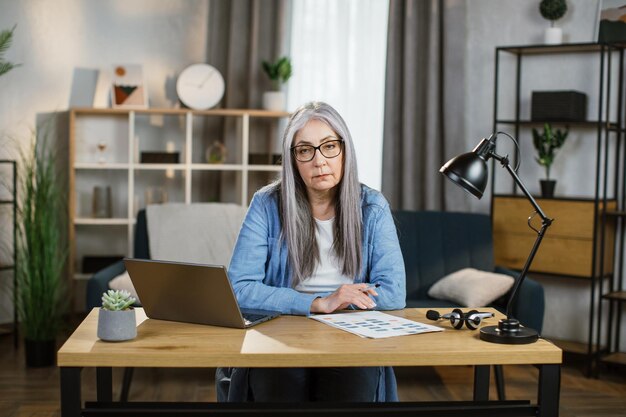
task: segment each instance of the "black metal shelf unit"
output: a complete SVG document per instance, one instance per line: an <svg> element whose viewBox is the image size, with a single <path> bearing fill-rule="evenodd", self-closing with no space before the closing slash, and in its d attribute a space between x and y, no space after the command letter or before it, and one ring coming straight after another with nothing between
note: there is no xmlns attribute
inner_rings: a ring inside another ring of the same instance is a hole
<svg viewBox="0 0 626 417"><path fill-rule="evenodd" d="M497 47L495 51L495 62L493 131L497 132L502 125L513 129L513 136L520 138L520 129L542 124L546 122L521 119L522 96L522 63L525 56L564 54L581 54L597 58L599 81L597 90L589 96L598 104L598 111L592 120L570 121L554 120L549 122L558 125L564 125L571 129L594 129L596 133L596 157L595 172L594 207L593 256L590 283L589 325L587 331L586 351L587 375L591 375L597 363L596 359L606 353L606 347L601 347L602 308L597 296L603 294L604 282L608 281L610 286L614 287L616 275L620 277L620 289L622 270L617 274L605 273L603 260L606 242L605 231L606 222L611 219L605 208L609 199L622 199L618 204L618 211L624 211L624 189L617 186L620 182L619 176L622 171L624 146L621 139L624 135L623 115L624 67L624 45L597 43L577 43L556 45L530 45ZM515 57L514 80L515 84L514 105L514 116L503 118L499 115L499 81L501 58L505 54ZM609 177L608 166L609 157L614 158L614 172L610 174L614 180L614 187L610 198L607 182ZM495 165L492 159L492 171L494 177L491 183L492 196L495 196ZM609 144L613 139L617 151L615 155L609 155ZM621 220L621 236L623 248L623 220ZM512 193L518 194L517 187L513 184ZM612 112L614 120L609 119Z"/></svg>
<svg viewBox="0 0 626 417"><path fill-rule="evenodd" d="M625 245L626 223L626 145L620 154L622 171L620 176L621 186L621 194L617 211L607 212L606 214L608 218L613 218L616 223L617 239L615 248L617 271L611 282L610 280L608 291L602 295L602 300L608 304L608 319L606 325L606 349L602 353L599 358L602 363L609 364L626 365L626 352L620 350L622 316L626 302L626 290L624 286L624 258L626 249Z"/></svg>
<svg viewBox="0 0 626 417"><path fill-rule="evenodd" d="M0 165L10 165L12 173L12 187L10 191L11 197L9 200L0 200L0 206L11 206L13 225L12 229L13 265L4 265L0 264L0 271L13 271L13 329L14 345L17 349L18 343L18 324L17 301L17 252L16 248L17 228L17 163L13 160L0 160Z"/></svg>

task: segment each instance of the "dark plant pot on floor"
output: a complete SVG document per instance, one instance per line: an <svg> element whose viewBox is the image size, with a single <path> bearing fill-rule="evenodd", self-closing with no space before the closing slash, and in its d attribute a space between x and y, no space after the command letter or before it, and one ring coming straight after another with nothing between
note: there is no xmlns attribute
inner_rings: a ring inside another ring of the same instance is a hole
<svg viewBox="0 0 626 417"><path fill-rule="evenodd" d="M52 366L55 364L56 348L56 341L54 340L42 341L25 339L25 353L26 365L29 367L43 367Z"/></svg>
<svg viewBox="0 0 626 417"><path fill-rule="evenodd" d="M540 180L541 192L542 199L543 198L552 198L554 197L554 193L556 182L556 180Z"/></svg>

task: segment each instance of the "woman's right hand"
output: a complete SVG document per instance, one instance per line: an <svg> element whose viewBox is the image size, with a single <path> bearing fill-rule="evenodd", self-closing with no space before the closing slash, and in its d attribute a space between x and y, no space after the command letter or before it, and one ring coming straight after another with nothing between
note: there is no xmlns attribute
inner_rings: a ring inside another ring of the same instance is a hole
<svg viewBox="0 0 626 417"><path fill-rule="evenodd" d="M376 296L378 295L374 288L369 288L369 284L362 283L360 284L348 284L340 286L337 290L328 296L316 298L311 305L311 313L330 313L347 308L351 304L361 309L371 309L377 306L369 296L369 294Z"/></svg>

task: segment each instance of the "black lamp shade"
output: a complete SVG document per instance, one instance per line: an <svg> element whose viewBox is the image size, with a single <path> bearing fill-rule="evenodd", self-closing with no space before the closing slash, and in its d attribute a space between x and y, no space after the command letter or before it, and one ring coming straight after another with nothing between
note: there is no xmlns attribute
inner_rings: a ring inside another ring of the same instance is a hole
<svg viewBox="0 0 626 417"><path fill-rule="evenodd" d="M468 152L453 158L441 167L440 172L468 192L479 199L482 197L488 181L488 170L486 161L474 152Z"/></svg>

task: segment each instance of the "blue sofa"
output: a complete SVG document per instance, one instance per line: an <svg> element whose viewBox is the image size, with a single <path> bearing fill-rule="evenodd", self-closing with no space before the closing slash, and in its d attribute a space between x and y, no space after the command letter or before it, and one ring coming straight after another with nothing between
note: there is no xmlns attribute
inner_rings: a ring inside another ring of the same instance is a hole
<svg viewBox="0 0 626 417"><path fill-rule="evenodd" d="M395 211L393 214L397 225L400 244L403 254L406 271L407 307L438 308L446 311L459 306L453 302L434 299L428 296L428 291L433 284L446 275L463 268L469 267L485 271L503 273L516 277L517 273L494 265L491 220L488 215L483 214L425 211ZM538 283L527 277L522 284L512 311L514 316L524 325L541 332L542 328L545 305L543 287ZM504 313L508 299L508 293L491 305Z"/></svg>

